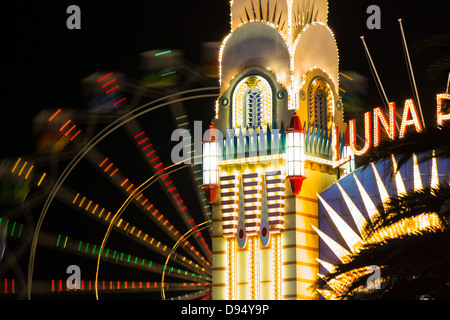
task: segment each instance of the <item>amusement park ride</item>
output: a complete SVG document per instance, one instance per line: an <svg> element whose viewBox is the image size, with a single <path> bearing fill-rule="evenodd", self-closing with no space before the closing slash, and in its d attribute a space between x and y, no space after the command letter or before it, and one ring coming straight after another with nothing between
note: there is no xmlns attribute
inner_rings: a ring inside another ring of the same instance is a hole
<svg viewBox="0 0 450 320"><path fill-rule="evenodd" d="M328 0L235 0L230 2L231 30L222 43L204 43L202 66L190 65L178 50L153 50L141 54L141 79L135 80L121 73L98 72L82 80L87 112L59 109L42 111L34 120L37 154L2 160L0 167L2 187L2 212L0 219L0 298L24 299L94 297L98 299L121 297L160 299L276 300L333 298L334 290L318 292L310 289L320 275L331 271L335 262L342 261L361 244L364 223L377 215L377 206L390 196L449 179L449 161L433 159L420 164L415 157L391 179L395 158L370 165L370 170L357 170L357 158L384 139L398 139L411 129L420 132L425 128L420 108L413 99L405 101L400 122L395 121L399 105L391 101L386 109L378 108L364 114L363 119L344 121L345 106L340 95L340 78L338 46L328 22ZM450 117L442 107L450 94L437 94L437 125L443 125ZM170 151L181 142L182 161L174 161ZM193 120L201 120L205 131L194 130ZM437 222L430 216L425 227L418 222L417 229L431 226ZM358 136L357 122L364 122L364 135ZM180 140L170 135L175 129L180 135Z"/></svg>

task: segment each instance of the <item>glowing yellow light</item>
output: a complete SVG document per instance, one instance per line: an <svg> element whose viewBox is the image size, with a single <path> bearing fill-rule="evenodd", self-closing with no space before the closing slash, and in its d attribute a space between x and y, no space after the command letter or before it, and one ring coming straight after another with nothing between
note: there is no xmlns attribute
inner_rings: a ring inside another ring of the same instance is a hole
<svg viewBox="0 0 450 320"><path fill-rule="evenodd" d="M350 252L344 248L335 241L332 239L327 235L313 225L312 226L312 227L320 237L327 245L339 259L343 262L344 262L348 259L346 257L350 256Z"/></svg>
<svg viewBox="0 0 450 320"><path fill-rule="evenodd" d="M416 154L413 154L413 170L414 184L414 188L415 190L419 190L423 189L422 181L421 176L420 170Z"/></svg>
<svg viewBox="0 0 450 320"><path fill-rule="evenodd" d="M46 173L43 173L37 185L38 186L40 186L42 182L46 175Z"/></svg>
<svg viewBox="0 0 450 320"><path fill-rule="evenodd" d="M353 176L356 183L359 191L363 200L364 205L369 216L372 221L379 213L375 205L373 204L372 200L368 194L355 174L353 172Z"/></svg>
<svg viewBox="0 0 450 320"><path fill-rule="evenodd" d="M339 183L340 182L335 183L337 184L347 206L351 215L352 215L353 219L354 220L359 232L362 236L365 236L364 229L364 228L367 223L366 219L364 217L360 211L345 191Z"/></svg>
<svg viewBox="0 0 450 320"><path fill-rule="evenodd" d="M397 190L397 195L405 194L406 193L406 189L403 180L401 176L400 171L397 170L397 163L394 155L392 155L393 169L395 173L395 179Z"/></svg>
<svg viewBox="0 0 450 320"><path fill-rule="evenodd" d="M348 225L323 198L319 195L317 195L319 200L323 204L325 209L345 241L350 249L355 252L357 245L363 241Z"/></svg>
<svg viewBox="0 0 450 320"><path fill-rule="evenodd" d="M16 162L11 172L14 173L14 172L21 160L21 158L19 158Z"/></svg>
<svg viewBox="0 0 450 320"><path fill-rule="evenodd" d="M249 119L247 119L247 123L244 123L244 115L248 118L246 114L244 114L244 107L247 111L247 92L253 88L257 88L260 92L261 98L261 117L262 121L261 125L265 126L272 123L272 90L267 80L259 76L251 76L242 80L237 86L233 98L233 110L232 114L233 118L232 123L234 128L245 127L249 123Z"/></svg>
<svg viewBox="0 0 450 320"><path fill-rule="evenodd" d="M431 160L432 165L431 170L431 182L430 186L433 188L436 188L439 184L439 179L437 165L437 160L435 156L435 152L433 149L433 157Z"/></svg>
<svg viewBox="0 0 450 320"><path fill-rule="evenodd" d="M389 199L389 195L382 180L374 163L371 163L376 180L377 185L380 195L381 200L383 204Z"/></svg>

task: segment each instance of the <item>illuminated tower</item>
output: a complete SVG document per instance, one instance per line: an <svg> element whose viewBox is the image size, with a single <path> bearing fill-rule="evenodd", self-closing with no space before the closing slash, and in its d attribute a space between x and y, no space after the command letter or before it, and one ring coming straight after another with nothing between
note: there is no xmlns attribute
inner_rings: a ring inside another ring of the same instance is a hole
<svg viewBox="0 0 450 320"><path fill-rule="evenodd" d="M327 0L231 0L231 32L223 41L220 51L220 95L216 104L216 116L213 123L216 133L204 141L204 186L213 210L213 299L319 299L308 287L317 279L319 239L313 228L318 226L318 194L344 174L345 169L338 160L348 154L344 143L347 126L343 122L342 104L339 94L338 48L333 33L327 25L328 5Z"/></svg>

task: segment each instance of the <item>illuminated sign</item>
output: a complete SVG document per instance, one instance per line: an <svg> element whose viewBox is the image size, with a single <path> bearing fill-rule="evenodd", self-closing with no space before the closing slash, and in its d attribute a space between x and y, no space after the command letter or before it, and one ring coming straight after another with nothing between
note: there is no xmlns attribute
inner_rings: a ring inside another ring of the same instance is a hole
<svg viewBox="0 0 450 320"><path fill-rule="evenodd" d="M395 120L396 112L396 104L393 102L389 104L389 113L387 118L380 108L376 108L371 112L364 113L364 135L365 139L364 146L360 149L357 148L356 130L356 119L349 120L348 137L346 140L346 145L348 144L351 151L355 156L361 156L365 154L370 150L372 146L378 147L381 140L381 133L380 129L382 129L390 140L395 140L397 133L397 124ZM423 125L420 119L415 105L413 99L407 99L403 111L402 119L399 130L398 137L402 139L410 127L414 127L415 131L419 133L423 131ZM443 108L444 100L450 100L450 94L445 93L437 95L437 125L442 126L445 121L450 121L450 113L445 114ZM339 159L339 148L337 136L339 135L337 126L333 135L333 160L336 164L334 167L340 166L350 160L350 156L343 159Z"/></svg>

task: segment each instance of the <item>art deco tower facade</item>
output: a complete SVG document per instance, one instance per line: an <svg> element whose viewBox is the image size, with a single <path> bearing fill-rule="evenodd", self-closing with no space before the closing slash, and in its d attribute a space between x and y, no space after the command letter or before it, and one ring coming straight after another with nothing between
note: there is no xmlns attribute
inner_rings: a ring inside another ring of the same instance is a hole
<svg viewBox="0 0 450 320"><path fill-rule="evenodd" d="M204 143L204 185L213 209L213 299L318 299L318 295L308 288L317 279L319 240L314 228L318 226L318 194L335 181L349 163L339 168L334 160L345 157L344 136L347 126L343 121L343 110L339 92L338 49L333 33L327 24L328 4L326 0L235 0L230 2L231 14L231 33L224 39L220 52L220 95L216 104L216 116L212 124L217 130ZM332 144L333 138L343 143Z"/></svg>

